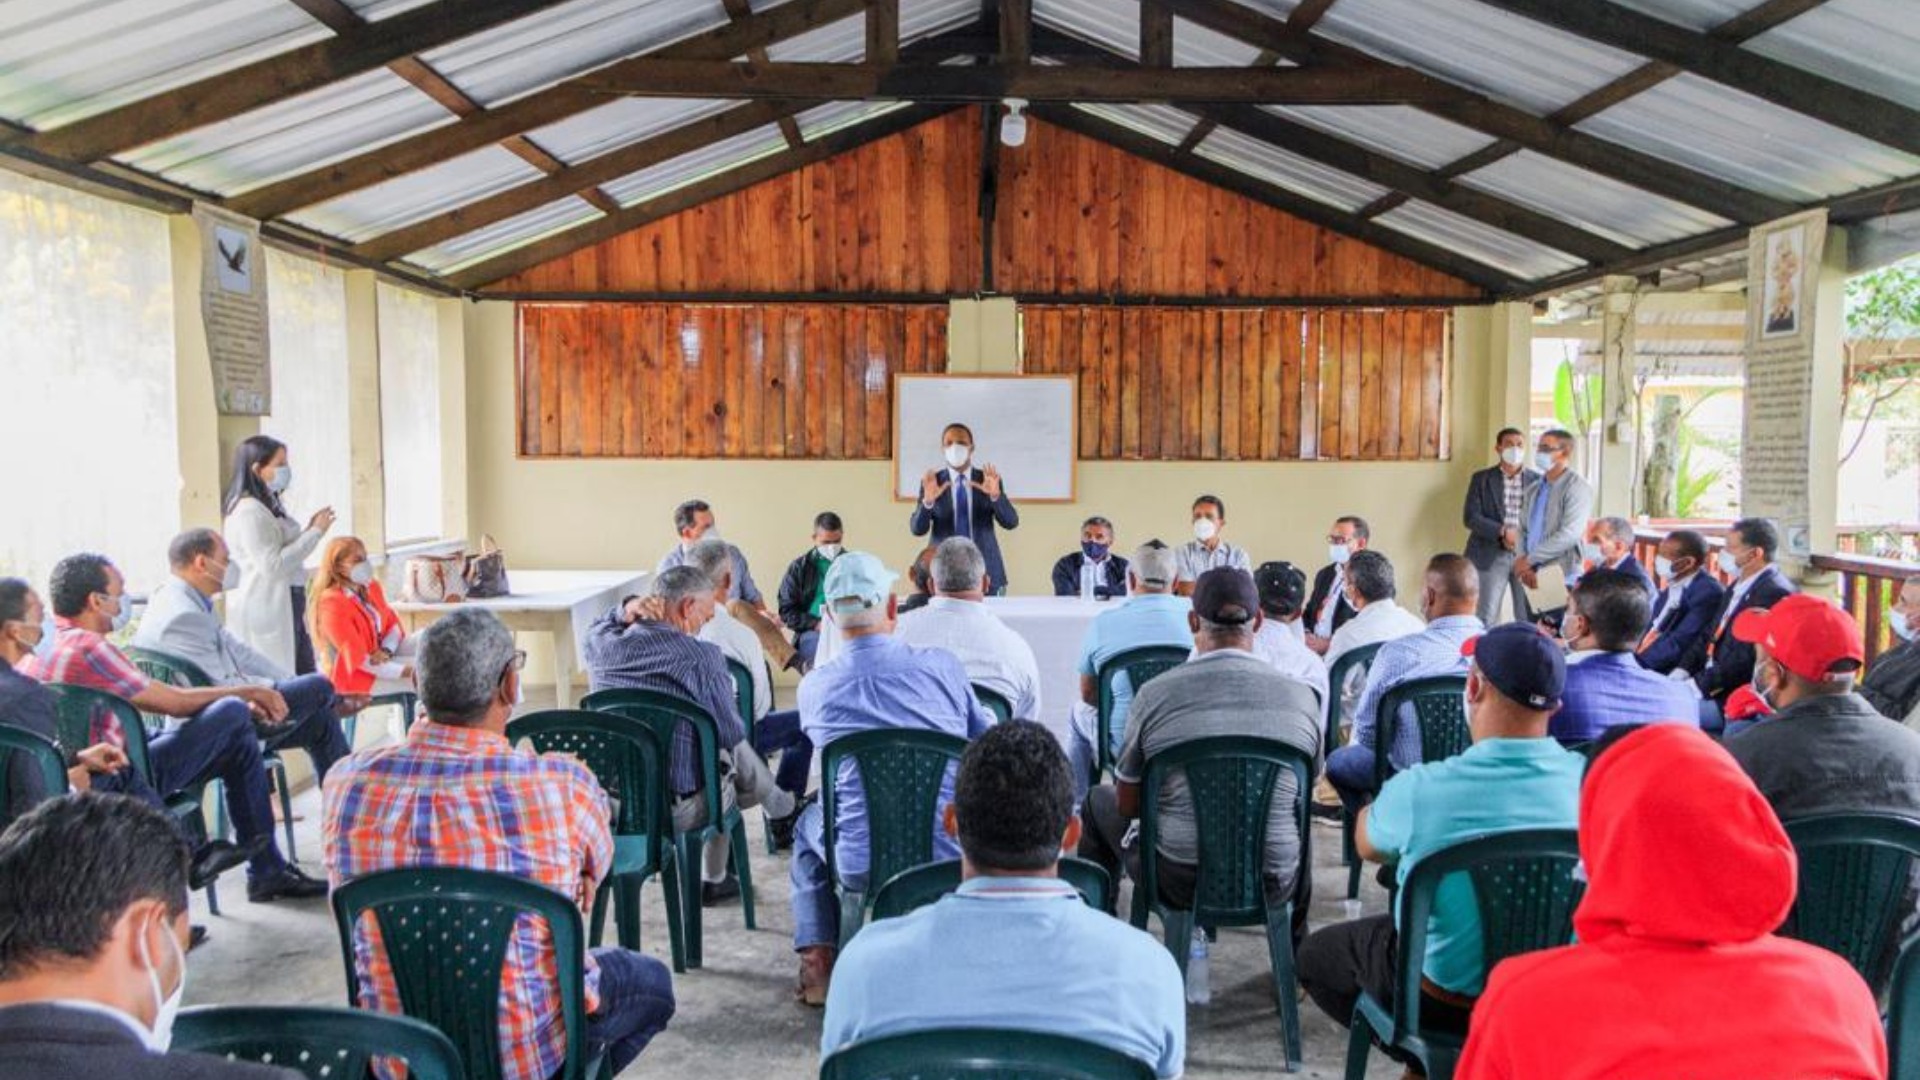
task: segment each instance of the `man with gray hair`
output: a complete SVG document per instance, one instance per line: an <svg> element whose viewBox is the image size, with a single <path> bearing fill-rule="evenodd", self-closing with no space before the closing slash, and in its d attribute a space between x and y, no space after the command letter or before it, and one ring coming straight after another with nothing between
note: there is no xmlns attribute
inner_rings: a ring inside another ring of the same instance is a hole
<svg viewBox="0 0 1920 1080"><path fill-rule="evenodd" d="M524 652L516 651L511 631L486 609L462 608L442 618L423 634L415 663L423 716L402 743L363 751L336 764L323 785L323 834L326 867L332 887L382 871L410 867L456 867L524 877L569 898L588 918L597 889L611 869L614 854L607 797L588 768L567 754L540 754L508 743L505 727L520 699ZM584 971L588 1053L607 1053L613 1071L626 1069L675 1011L671 976L660 960L618 948L590 949ZM506 1080L541 1080L560 1071L566 1054L560 987L554 982L549 933L529 927L508 961L517 992L503 996L498 1034ZM362 930L356 930L352 956L362 990L357 1006L391 1014L404 1011L391 969Z"/></svg>
<svg viewBox="0 0 1920 1080"><path fill-rule="evenodd" d="M1656 591L1653 579L1634 555L1635 534L1633 524L1624 517L1607 516L1594 519L1588 525L1581 546L1581 552L1587 570L1606 569L1628 574L1640 582L1651 600Z"/></svg>
<svg viewBox="0 0 1920 1080"><path fill-rule="evenodd" d="M790 829L800 799L778 786L771 771L750 744L721 649L697 636L715 613L715 582L689 565L662 570L653 578L649 597L629 597L597 619L589 628L584 648L592 690L637 689L669 694L698 706L714 718L719 734L719 749L723 806L761 807L778 833ZM668 763L675 829L683 831L708 824L695 734L690 724L677 725ZM727 871L728 847L725 835L715 835L706 845L702 870L703 904L716 905L739 895L738 879Z"/></svg>
<svg viewBox="0 0 1920 1080"><path fill-rule="evenodd" d="M1074 776L1076 805L1084 798L1096 764L1098 673L1101 665L1124 651L1145 646L1192 647L1192 636L1186 620L1192 606L1186 598L1173 594L1181 567L1176 551L1155 538L1135 550L1128 574L1129 597L1122 605L1099 614L1089 626L1082 644L1079 666L1081 701L1075 704L1070 715L1068 753ZM1133 690L1123 674L1116 680L1111 728L1111 753L1118 754Z"/></svg>
<svg viewBox="0 0 1920 1080"><path fill-rule="evenodd" d="M963 537L951 537L938 545L930 570L935 596L925 607L900 617L894 636L904 644L945 649L961 661L971 683L999 695L1008 702L1011 719L1038 720L1040 715L1040 688L1037 662L1029 644L988 610L985 600L989 586L984 557L974 542Z"/></svg>

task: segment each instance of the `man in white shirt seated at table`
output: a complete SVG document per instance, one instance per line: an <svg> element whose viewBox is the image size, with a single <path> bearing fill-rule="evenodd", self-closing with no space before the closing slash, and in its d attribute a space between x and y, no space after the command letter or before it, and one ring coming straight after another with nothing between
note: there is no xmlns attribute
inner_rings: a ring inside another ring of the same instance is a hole
<svg viewBox="0 0 1920 1080"><path fill-rule="evenodd" d="M1252 566L1248 552L1225 540L1222 534L1225 528L1224 501L1215 495L1205 494L1197 498L1191 508L1194 538L1177 549L1178 579L1174 592L1184 597L1191 594L1200 575L1211 568L1228 567L1251 573Z"/></svg>
<svg viewBox="0 0 1920 1080"><path fill-rule="evenodd" d="M1393 567L1385 556L1371 549L1355 552L1346 564L1343 586L1347 600L1357 613L1335 632L1325 656L1326 669L1331 673L1342 656L1355 649L1415 634L1426 628L1421 617L1400 607L1395 600L1396 590ZM1364 685L1364 675L1353 670L1342 685L1330 687L1331 693L1340 695L1343 715L1351 718Z"/></svg>
<svg viewBox="0 0 1920 1080"><path fill-rule="evenodd" d="M1037 662L1028 642L993 615L984 604L988 582L983 553L970 539L953 536L937 546L930 570L935 596L923 608L899 617L894 637L906 645L946 649L960 660L971 684L997 693L1009 703L1011 720L1039 720L1040 690Z"/></svg>
<svg viewBox="0 0 1920 1080"><path fill-rule="evenodd" d="M1058 875L1059 852L1077 844L1081 825L1073 813L1068 765L1053 736L1038 725L1016 722L995 727L972 742L960 764L944 826L962 846L960 890L905 916L869 923L841 956L828 994L821 1038L822 1057L862 1040L941 1028L988 1027L1070 1036L1110 1048L1149 1065L1159 1078L1177 1077L1184 1069L1186 1009L1182 979L1170 954L1153 937L1090 907Z"/></svg>
<svg viewBox="0 0 1920 1080"><path fill-rule="evenodd" d="M1305 573L1287 561L1262 563L1253 574L1263 618L1254 636L1253 651L1283 675L1305 684L1313 690L1323 711L1328 693L1328 671L1323 661L1305 644L1302 621L1307 586Z"/></svg>

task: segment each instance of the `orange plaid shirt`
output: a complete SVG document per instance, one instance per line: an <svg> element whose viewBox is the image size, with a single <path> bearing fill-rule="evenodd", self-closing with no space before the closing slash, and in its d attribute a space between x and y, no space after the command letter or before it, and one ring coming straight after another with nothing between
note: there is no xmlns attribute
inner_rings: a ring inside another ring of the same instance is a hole
<svg viewBox="0 0 1920 1080"><path fill-rule="evenodd" d="M505 873L534 880L572 899L585 915L613 857L607 797L589 771L576 762L516 749L501 735L422 720L412 727L404 744L359 753L333 767L324 783L324 842L326 867L332 886L384 870L425 866L456 867ZM543 923L523 917L515 933L502 983L501 1058L505 1080L547 1080L565 1063L566 1043L550 935ZM354 949L363 1006L392 1014L402 1011L386 957L370 918L356 930ZM590 955L585 966L587 1010L598 1009L598 971Z"/></svg>

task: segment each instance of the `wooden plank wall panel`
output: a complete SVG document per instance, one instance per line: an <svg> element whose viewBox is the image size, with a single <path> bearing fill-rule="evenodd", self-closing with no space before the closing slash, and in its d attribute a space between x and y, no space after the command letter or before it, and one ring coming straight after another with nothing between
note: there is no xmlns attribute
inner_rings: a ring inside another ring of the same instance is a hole
<svg viewBox="0 0 1920 1080"><path fill-rule="evenodd" d="M565 304L524 303L519 306L520 454L532 457L588 457L886 459L891 456L892 376L901 373L945 370L948 309L938 305L738 305L621 303Z"/></svg>
<svg viewBox="0 0 1920 1080"><path fill-rule="evenodd" d="M1097 459L1234 461L1323 460L1435 460L1446 455L1444 423L1449 309L1164 308L1032 304L1023 308L1024 372L1076 376L1080 411L1080 456Z"/></svg>

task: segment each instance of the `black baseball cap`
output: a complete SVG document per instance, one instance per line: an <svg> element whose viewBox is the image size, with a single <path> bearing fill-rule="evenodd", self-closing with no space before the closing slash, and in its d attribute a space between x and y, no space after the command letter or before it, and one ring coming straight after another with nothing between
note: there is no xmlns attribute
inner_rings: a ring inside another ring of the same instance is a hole
<svg viewBox="0 0 1920 1080"><path fill-rule="evenodd" d="M1482 676L1504 695L1530 709L1548 711L1558 709L1565 682L1566 665L1563 651L1543 631L1529 623L1513 622L1495 627L1476 637L1468 639L1461 648L1461 655L1472 658Z"/></svg>
<svg viewBox="0 0 1920 1080"><path fill-rule="evenodd" d="M1301 569L1286 561L1271 561L1262 564L1255 570L1253 576L1260 602L1266 611L1292 613L1302 610L1307 593L1306 575Z"/></svg>
<svg viewBox="0 0 1920 1080"><path fill-rule="evenodd" d="M1242 570L1228 567L1220 567L1203 572L1196 581L1192 597L1193 610L1203 619L1216 624L1237 625L1251 622L1258 611L1259 599L1252 576Z"/></svg>

